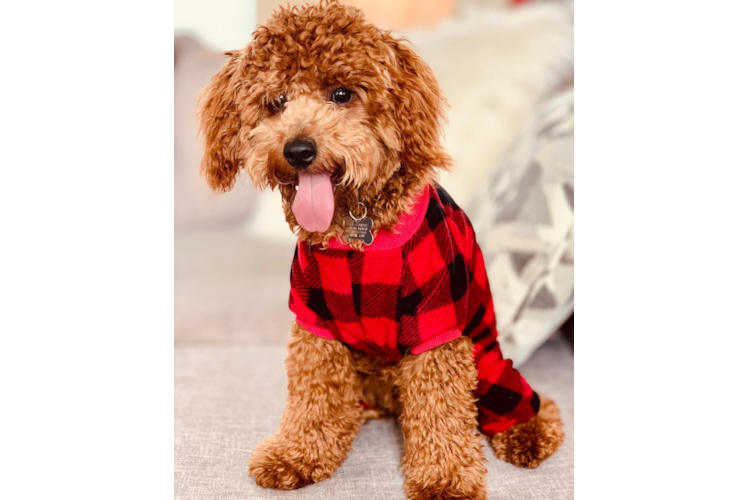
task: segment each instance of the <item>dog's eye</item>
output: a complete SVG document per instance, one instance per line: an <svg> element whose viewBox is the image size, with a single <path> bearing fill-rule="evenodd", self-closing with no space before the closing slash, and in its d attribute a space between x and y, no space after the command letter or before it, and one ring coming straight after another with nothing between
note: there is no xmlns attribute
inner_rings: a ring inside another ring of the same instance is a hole
<svg viewBox="0 0 748 500"><path fill-rule="evenodd" d="M336 88L332 93L330 99L334 102L338 104L345 104L349 102L353 96L353 92L345 88Z"/></svg>
<svg viewBox="0 0 748 500"><path fill-rule="evenodd" d="M281 94L278 98L271 103L272 108L276 111L278 111L282 109L283 108L287 101L285 94Z"/></svg>

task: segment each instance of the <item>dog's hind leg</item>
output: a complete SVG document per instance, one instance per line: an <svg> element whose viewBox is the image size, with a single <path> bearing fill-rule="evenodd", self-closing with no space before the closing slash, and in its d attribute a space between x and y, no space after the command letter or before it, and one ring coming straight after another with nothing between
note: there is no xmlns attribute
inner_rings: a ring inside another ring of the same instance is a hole
<svg viewBox="0 0 748 500"><path fill-rule="evenodd" d="M559 446L563 443L564 435L558 408L554 402L546 398L540 397L539 413L526 422L516 424L505 431L488 438L491 445L497 457L516 466L530 468L538 467L543 461L555 453Z"/></svg>
<svg viewBox="0 0 748 500"><path fill-rule="evenodd" d="M428 351L404 358L401 362L401 374L398 383L405 448L403 470L406 477L405 492L411 500L441 499L486 499L486 472L485 459L480 437L477 432L477 410L473 392L477 383L477 374L473 359L472 342L466 337L460 337L453 341Z"/></svg>
<svg viewBox="0 0 748 500"><path fill-rule="evenodd" d="M288 395L287 404L277 433L257 446L249 462L249 472L260 486L278 489L294 489L329 478L344 461L361 424L361 385L354 369L350 351L339 342L320 338L310 333L294 322L286 366L288 374Z"/></svg>

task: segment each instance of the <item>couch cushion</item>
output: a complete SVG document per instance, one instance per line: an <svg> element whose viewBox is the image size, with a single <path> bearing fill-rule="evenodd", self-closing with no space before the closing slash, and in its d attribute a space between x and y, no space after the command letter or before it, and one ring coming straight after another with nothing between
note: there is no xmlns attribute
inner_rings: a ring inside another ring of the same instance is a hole
<svg viewBox="0 0 748 500"><path fill-rule="evenodd" d="M277 346L241 347L181 344L175 348L175 498L180 500L199 499L266 499L284 497L298 499L345 499L390 500L405 499L400 462L403 450L402 434L394 420L372 421L363 427L347 460L332 478L291 493L261 489L247 474L247 461L256 445L276 431L285 404L286 378L284 369L285 347ZM554 399L558 404L565 422L566 440L557 453L535 470L520 469L496 459L486 442L484 448L488 461L488 498L564 500L573 498L573 355L567 343L554 339L541 347L521 370L523 374L538 392Z"/></svg>

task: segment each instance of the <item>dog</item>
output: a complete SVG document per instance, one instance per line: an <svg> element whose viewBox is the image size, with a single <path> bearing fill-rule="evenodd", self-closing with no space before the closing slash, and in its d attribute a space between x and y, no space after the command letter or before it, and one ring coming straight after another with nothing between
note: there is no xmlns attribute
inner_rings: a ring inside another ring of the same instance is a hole
<svg viewBox="0 0 748 500"><path fill-rule="evenodd" d="M279 189L288 225L299 235L291 272L290 309L295 313L286 365L289 383L287 404L277 433L257 446L249 461L249 473L261 487L292 490L330 477L345 459L360 426L372 418L399 417L406 446L402 462L406 494L410 499L486 498L486 471L481 432L499 458L518 466L533 468L553 454L564 439L557 405L535 393L499 349L494 312L483 259L469 220L435 179L438 173L452 164L440 141L446 104L432 71L405 41L366 22L362 12L332 0L320 4L278 9L244 49L227 53L229 59L204 91L198 108L205 149L201 169L211 189L229 191L243 169L257 188Z"/></svg>

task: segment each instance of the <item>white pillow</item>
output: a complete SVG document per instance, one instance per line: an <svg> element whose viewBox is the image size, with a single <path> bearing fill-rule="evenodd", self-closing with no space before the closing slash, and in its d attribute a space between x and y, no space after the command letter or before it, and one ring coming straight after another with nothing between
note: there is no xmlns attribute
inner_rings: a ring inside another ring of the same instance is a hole
<svg viewBox="0 0 748 500"><path fill-rule="evenodd" d="M534 351L566 321L573 311L574 262L573 243L574 222L573 211L574 182L573 173L573 133L574 129L573 90L569 90L547 102L517 139L507 155L489 174L484 187L479 189L470 213L485 259L499 326L499 339L504 356L519 364L527 360Z"/></svg>

